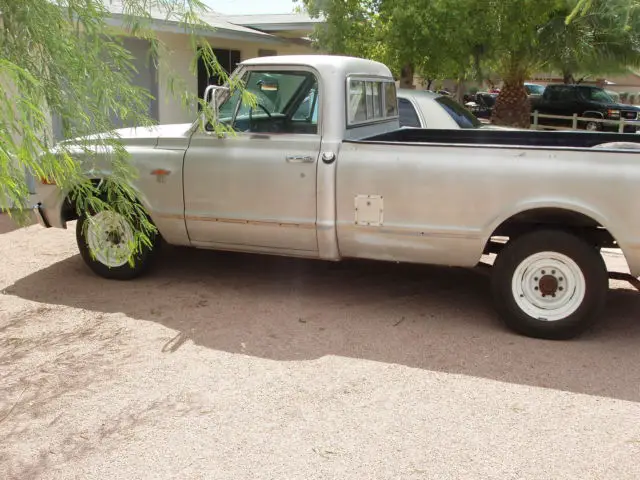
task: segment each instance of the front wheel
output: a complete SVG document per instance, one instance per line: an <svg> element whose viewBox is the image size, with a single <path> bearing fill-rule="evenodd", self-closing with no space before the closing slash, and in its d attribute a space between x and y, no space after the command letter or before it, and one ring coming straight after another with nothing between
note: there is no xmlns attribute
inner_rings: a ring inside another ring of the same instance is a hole
<svg viewBox="0 0 640 480"><path fill-rule="evenodd" d="M608 276L606 266L599 252L586 242L571 234L557 231L536 231L509 242L496 259L492 274L492 292L497 310L508 327L517 332L531 337L558 340L574 338L592 325L603 309L608 289Z"/></svg>
<svg viewBox="0 0 640 480"><path fill-rule="evenodd" d="M598 122L594 121L590 121L585 124L585 130L595 132L600 131L602 128L602 124Z"/></svg>
<svg viewBox="0 0 640 480"><path fill-rule="evenodd" d="M126 280L132 279L141 275L148 269L152 261L154 252L159 244L159 238L154 236L151 247L143 246L141 252L133 253L134 231L132 227L125 217L113 211L103 211L91 216L81 216L78 220L76 228L76 238L80 253L84 261L94 273L107 279Z"/></svg>

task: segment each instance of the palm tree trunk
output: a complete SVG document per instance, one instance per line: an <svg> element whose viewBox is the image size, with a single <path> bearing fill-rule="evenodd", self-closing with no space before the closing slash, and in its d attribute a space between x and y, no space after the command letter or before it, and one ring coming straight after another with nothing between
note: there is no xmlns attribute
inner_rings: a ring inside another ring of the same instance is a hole
<svg viewBox="0 0 640 480"><path fill-rule="evenodd" d="M492 116L492 123L499 125L516 127L521 128L529 128L531 123L530 117L531 111L530 101L524 86L524 77L520 75L506 77L504 83L495 105Z"/></svg>

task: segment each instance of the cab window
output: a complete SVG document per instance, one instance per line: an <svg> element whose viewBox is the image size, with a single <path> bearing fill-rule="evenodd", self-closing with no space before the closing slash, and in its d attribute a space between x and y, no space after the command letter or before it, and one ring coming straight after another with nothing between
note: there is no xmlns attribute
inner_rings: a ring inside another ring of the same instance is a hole
<svg viewBox="0 0 640 480"><path fill-rule="evenodd" d="M347 126L351 127L397 118L398 114L398 106L396 94L396 86L392 79L381 79L379 80L350 77L347 83Z"/></svg>

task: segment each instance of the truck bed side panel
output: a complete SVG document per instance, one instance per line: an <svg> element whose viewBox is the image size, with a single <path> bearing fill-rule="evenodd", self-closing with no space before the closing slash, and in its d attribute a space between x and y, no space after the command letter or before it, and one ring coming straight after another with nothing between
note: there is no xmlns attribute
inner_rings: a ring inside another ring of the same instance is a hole
<svg viewBox="0 0 640 480"><path fill-rule="evenodd" d="M587 215L608 229L621 246L633 271L640 276L640 210L636 199L640 177L640 155L632 153L562 149L504 148L344 142L338 164L337 187L338 242L342 256L462 266L466 267L475 265L493 231L505 220L518 213L539 208L562 208Z"/></svg>

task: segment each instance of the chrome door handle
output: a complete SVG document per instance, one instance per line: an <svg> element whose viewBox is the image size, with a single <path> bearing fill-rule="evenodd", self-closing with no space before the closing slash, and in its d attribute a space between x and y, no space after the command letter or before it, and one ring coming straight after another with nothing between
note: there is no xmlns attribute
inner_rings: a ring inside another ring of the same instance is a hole
<svg viewBox="0 0 640 480"><path fill-rule="evenodd" d="M287 155L286 157L286 161L290 163L312 163L315 161L314 160L312 156L292 155Z"/></svg>

